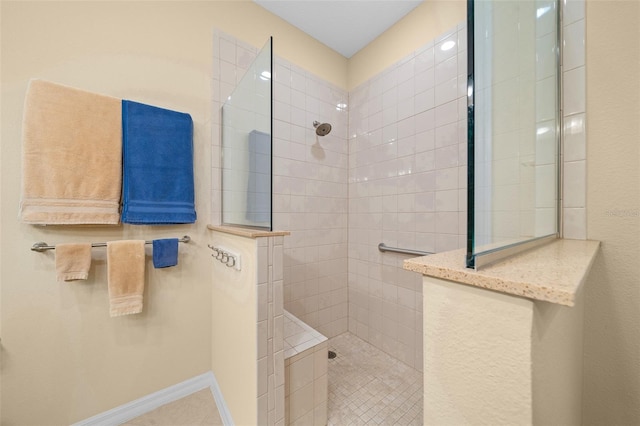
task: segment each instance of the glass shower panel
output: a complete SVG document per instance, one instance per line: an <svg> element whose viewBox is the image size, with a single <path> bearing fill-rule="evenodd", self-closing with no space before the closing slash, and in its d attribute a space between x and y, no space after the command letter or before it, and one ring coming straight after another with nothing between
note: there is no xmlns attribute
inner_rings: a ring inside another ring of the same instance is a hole
<svg viewBox="0 0 640 426"><path fill-rule="evenodd" d="M558 96L559 55L558 34L558 3L554 0L486 1L469 0L470 57L469 76L469 128L470 132L469 187L473 193L469 200L467 264L473 268L475 257L557 233L559 117Z"/></svg>
<svg viewBox="0 0 640 426"><path fill-rule="evenodd" d="M272 230L272 184L271 157L272 139L271 113L272 109L272 40L271 37L262 49L237 86L222 107L222 223L226 225L242 226Z"/></svg>

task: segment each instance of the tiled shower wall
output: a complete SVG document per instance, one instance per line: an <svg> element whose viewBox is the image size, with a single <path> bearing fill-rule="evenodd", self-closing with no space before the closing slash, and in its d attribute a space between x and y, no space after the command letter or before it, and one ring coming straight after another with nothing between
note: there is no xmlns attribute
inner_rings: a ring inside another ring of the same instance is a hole
<svg viewBox="0 0 640 426"><path fill-rule="evenodd" d="M563 75L563 99L562 104L564 124L562 160L563 158L563 192L562 196L563 218L563 237L570 239L587 239L586 228L586 119L585 76L585 0L562 0L563 46L562 67Z"/></svg>
<svg viewBox="0 0 640 426"><path fill-rule="evenodd" d="M273 229L292 231L284 245L284 304L286 309L329 338L350 330L360 337L413 366L421 369L422 347L421 283L419 275L402 270L402 260L408 256L380 253L376 246L381 242L393 246L436 252L462 247L465 239L466 180L466 35L464 26L452 29L349 93L280 58L274 57L273 108ZM231 36L218 32L214 49L214 110L218 110L258 51ZM213 223L219 223L219 123L214 123L213 176ZM332 123L332 132L325 137L317 137L312 123L316 121ZM455 43L452 49L443 50L441 46L450 41Z"/></svg>
<svg viewBox="0 0 640 426"><path fill-rule="evenodd" d="M420 277L400 269L405 256L377 251L378 244L439 252L464 246L466 199L466 28L461 24L370 80L348 94L285 60L276 58L274 68L274 227L292 231L285 243L284 274L285 308L330 338L348 330L416 368L421 368L422 326ZM585 165L584 36L584 0L563 0L563 103L564 129L563 166L564 182L563 209L565 238L586 239ZM213 111L218 111L257 54L257 49L218 31L214 40ZM212 224L220 224L220 116L213 114ZM312 121L330 122L334 129L326 137L315 137ZM445 41L456 41L455 48L446 52L440 49Z"/></svg>
<svg viewBox="0 0 640 426"><path fill-rule="evenodd" d="M460 24L350 92L349 155L349 331L417 369L422 369L422 296L420 276L402 269L402 261L410 256L379 252L377 246L382 242L389 246L435 252L440 252L464 247L466 231L466 27Z"/></svg>
<svg viewBox="0 0 640 426"><path fill-rule="evenodd" d="M211 224L219 225L222 221L221 135L221 108L225 101L230 96L245 73L255 59L258 52L257 48L241 41L230 35L216 30L213 37L212 68L213 72L212 81L212 127L212 180L211 185L212 191L211 198L212 202L211 217Z"/></svg>
<svg viewBox="0 0 640 426"><path fill-rule="evenodd" d="M328 337L333 337L348 330L347 295L347 225L348 195L347 92L274 55L273 77L273 229L292 231L285 241L284 252L284 303L287 310ZM214 37L213 111L219 111L224 101L231 93L257 54L257 49L227 34L217 31ZM220 224L221 183L220 178L220 117L214 113L212 161L212 224ZM323 137L318 137L313 126L313 121L328 122L332 125L331 133Z"/></svg>
<svg viewBox="0 0 640 426"><path fill-rule="evenodd" d="M273 113L273 212L274 228L290 230L291 234L285 242L284 273L284 303L287 310L329 338L347 331L348 311L347 271L348 151L347 132L348 114L347 110L348 94L304 70L280 58L274 58ZM332 125L332 132L323 137L316 136L313 121L327 122Z"/></svg>

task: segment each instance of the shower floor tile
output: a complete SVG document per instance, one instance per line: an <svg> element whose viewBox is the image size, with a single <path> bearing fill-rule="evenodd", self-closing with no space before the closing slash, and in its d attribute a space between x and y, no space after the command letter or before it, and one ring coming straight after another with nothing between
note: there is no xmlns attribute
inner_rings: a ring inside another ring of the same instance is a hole
<svg viewBox="0 0 640 426"><path fill-rule="evenodd" d="M329 339L329 349L337 353L337 358L329 359L328 382L329 401L328 406L328 426L371 425L423 425L423 374L362 340L349 332Z"/></svg>

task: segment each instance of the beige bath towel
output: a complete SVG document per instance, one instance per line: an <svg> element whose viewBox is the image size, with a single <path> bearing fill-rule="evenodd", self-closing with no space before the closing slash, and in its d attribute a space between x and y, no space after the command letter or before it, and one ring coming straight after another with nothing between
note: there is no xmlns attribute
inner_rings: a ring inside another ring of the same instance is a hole
<svg viewBox="0 0 640 426"><path fill-rule="evenodd" d="M120 241L107 242L108 289L110 302L110 316L113 317L130 314L141 313L143 306L143 299L145 268L145 240L124 240Z"/></svg>
<svg viewBox="0 0 640 426"><path fill-rule="evenodd" d="M118 224L122 169L122 137L121 100L87 92L41 80L32 80L27 91L23 119L23 168L22 197L20 209L23 222L34 224Z"/></svg>
<svg viewBox="0 0 640 426"><path fill-rule="evenodd" d="M55 254L57 281L87 280L91 263L91 243L74 243L72 244L56 244Z"/></svg>

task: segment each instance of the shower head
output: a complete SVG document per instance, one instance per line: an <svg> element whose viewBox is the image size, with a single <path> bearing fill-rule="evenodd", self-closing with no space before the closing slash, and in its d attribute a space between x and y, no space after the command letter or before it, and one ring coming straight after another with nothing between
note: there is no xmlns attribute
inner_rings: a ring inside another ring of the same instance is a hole
<svg viewBox="0 0 640 426"><path fill-rule="evenodd" d="M313 121L313 125L316 130L316 134L319 136L324 136L331 132L332 127L331 124L327 123L321 123L317 121Z"/></svg>

